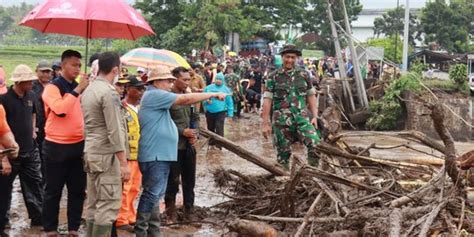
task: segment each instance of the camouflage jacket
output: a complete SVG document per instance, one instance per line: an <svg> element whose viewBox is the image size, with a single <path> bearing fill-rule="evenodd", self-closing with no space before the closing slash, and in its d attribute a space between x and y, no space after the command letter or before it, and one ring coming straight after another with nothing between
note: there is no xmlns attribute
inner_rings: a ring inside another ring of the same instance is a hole
<svg viewBox="0 0 474 237"><path fill-rule="evenodd" d="M265 87L264 98L268 98L273 100L272 107L274 111L279 110L288 110L293 114L302 112L307 106L307 96L317 94L312 84L309 74L304 70L298 68L288 71L282 68L276 70L269 74L267 81L266 79Z"/></svg>
<svg viewBox="0 0 474 237"><path fill-rule="evenodd" d="M226 86L233 91L234 96L235 95L239 94L239 85L240 77L234 73L229 73L231 74L227 74L225 77Z"/></svg>

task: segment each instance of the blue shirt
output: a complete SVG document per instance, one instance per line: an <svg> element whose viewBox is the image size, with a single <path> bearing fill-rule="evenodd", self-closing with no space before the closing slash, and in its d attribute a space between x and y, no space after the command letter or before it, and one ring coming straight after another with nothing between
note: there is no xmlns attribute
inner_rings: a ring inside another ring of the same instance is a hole
<svg viewBox="0 0 474 237"><path fill-rule="evenodd" d="M221 101L215 98L211 98L211 102L210 105L208 101L204 101L204 106L207 112L212 113L227 112L227 117L233 117L233 113L234 109L233 104L232 93L230 89L224 84L226 82L221 82L224 83L220 86L215 85L217 84L212 84L206 87L205 86L204 92L221 93L229 94L225 97L225 101Z"/></svg>
<svg viewBox="0 0 474 237"><path fill-rule="evenodd" d="M138 154L138 162L163 161L177 161L178 143L178 131L176 126L171 117L169 110L176 100L177 96L176 94L150 86L145 93L142 99L139 112L140 134Z"/></svg>

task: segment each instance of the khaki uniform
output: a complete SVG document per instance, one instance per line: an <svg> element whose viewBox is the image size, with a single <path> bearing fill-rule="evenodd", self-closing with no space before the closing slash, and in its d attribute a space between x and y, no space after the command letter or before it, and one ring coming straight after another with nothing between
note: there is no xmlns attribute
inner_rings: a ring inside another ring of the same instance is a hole
<svg viewBox="0 0 474 237"><path fill-rule="evenodd" d="M115 89L109 82L99 77L91 83L84 93L81 99L82 108L84 116L86 137L85 146L85 170L87 173L87 213L86 220L94 223L94 225L110 225L116 220L121 204L122 185L119 160L115 157L115 152L124 151L128 154L128 142L125 116L122 111L119 95Z"/></svg>
<svg viewBox="0 0 474 237"><path fill-rule="evenodd" d="M203 90L206 86L204 79L198 74L197 73L191 78L190 87L192 92L195 93L200 93L196 90ZM202 105L200 104L202 103L196 103L195 106L196 112L199 113L200 113Z"/></svg>

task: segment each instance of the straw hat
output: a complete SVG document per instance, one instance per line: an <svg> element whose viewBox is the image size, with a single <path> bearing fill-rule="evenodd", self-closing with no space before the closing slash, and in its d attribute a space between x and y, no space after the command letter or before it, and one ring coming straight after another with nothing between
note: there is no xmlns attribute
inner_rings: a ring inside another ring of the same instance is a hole
<svg viewBox="0 0 474 237"><path fill-rule="evenodd" d="M176 80L176 79L172 74L169 68L165 66L156 66L150 70L148 74L148 78L147 82L150 82L156 80L165 80L172 79Z"/></svg>
<svg viewBox="0 0 474 237"><path fill-rule="evenodd" d="M20 82L33 81L38 79L36 75L31 69L31 68L26 65L22 64L20 64L15 68L10 79L13 82Z"/></svg>

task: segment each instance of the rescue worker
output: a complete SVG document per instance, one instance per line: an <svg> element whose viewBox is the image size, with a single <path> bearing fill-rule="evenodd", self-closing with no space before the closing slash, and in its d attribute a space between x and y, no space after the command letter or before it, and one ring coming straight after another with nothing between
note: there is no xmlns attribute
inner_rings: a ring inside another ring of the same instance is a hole
<svg viewBox="0 0 474 237"><path fill-rule="evenodd" d="M137 160L138 152L138 145L140 134L140 127L138 119L138 113L140 101L145 91L145 84L135 76L131 75L126 79L129 81L126 89L124 101L122 101L122 105L126 113L130 154L127 161L128 166L130 170L130 180L123 185L122 198L122 203L116 223L117 229L133 232L133 225L135 224L137 215L134 203L140 191L141 183L141 173L139 169L139 165Z"/></svg>
<svg viewBox="0 0 474 237"><path fill-rule="evenodd" d="M304 69L298 68L295 64L302 52L293 45L285 45L280 54L283 60L283 67L272 72L268 77L265 88L263 112L262 116L263 120L263 126L262 130L264 138L268 138L273 130L273 142L277 149L277 158L278 162L289 169L289 159L291 155L291 145L297 141L301 142L307 147L308 157L308 164L317 166L318 162L316 151L316 145L319 143L320 139L316 132L317 124L317 110L316 91L313 86L309 75ZM273 111L272 120L270 122L270 112Z"/></svg>
<svg viewBox="0 0 474 237"><path fill-rule="evenodd" d="M45 184L42 221L44 230L48 236L59 236L58 229L59 220L60 202L65 184L67 187L67 210L68 236L78 236L78 231L80 226L85 197L86 181L86 175L83 164L84 138L84 124L82 110L80 104L80 95L88 85L89 81L87 80L85 75L80 74L81 68L81 53L73 50L65 50L61 57L61 63L62 67L60 75L44 88L42 97L45 107L45 114L46 118L45 129L45 137L42 150L46 174L44 178ZM83 79L77 84L76 80L80 75Z"/></svg>
<svg viewBox="0 0 474 237"><path fill-rule="evenodd" d="M113 223L117 218L121 205L122 181L127 182L130 178L130 170L127 164L127 153L128 146L125 117L121 110L121 104L119 96L114 86L119 78L120 72L120 58L118 54L110 52L104 52L99 57L99 72L98 76L85 91L81 99L81 104L84 116L86 140L85 141L85 170L87 173L87 214L86 218L87 224L87 237L94 237L111 236Z"/></svg>

